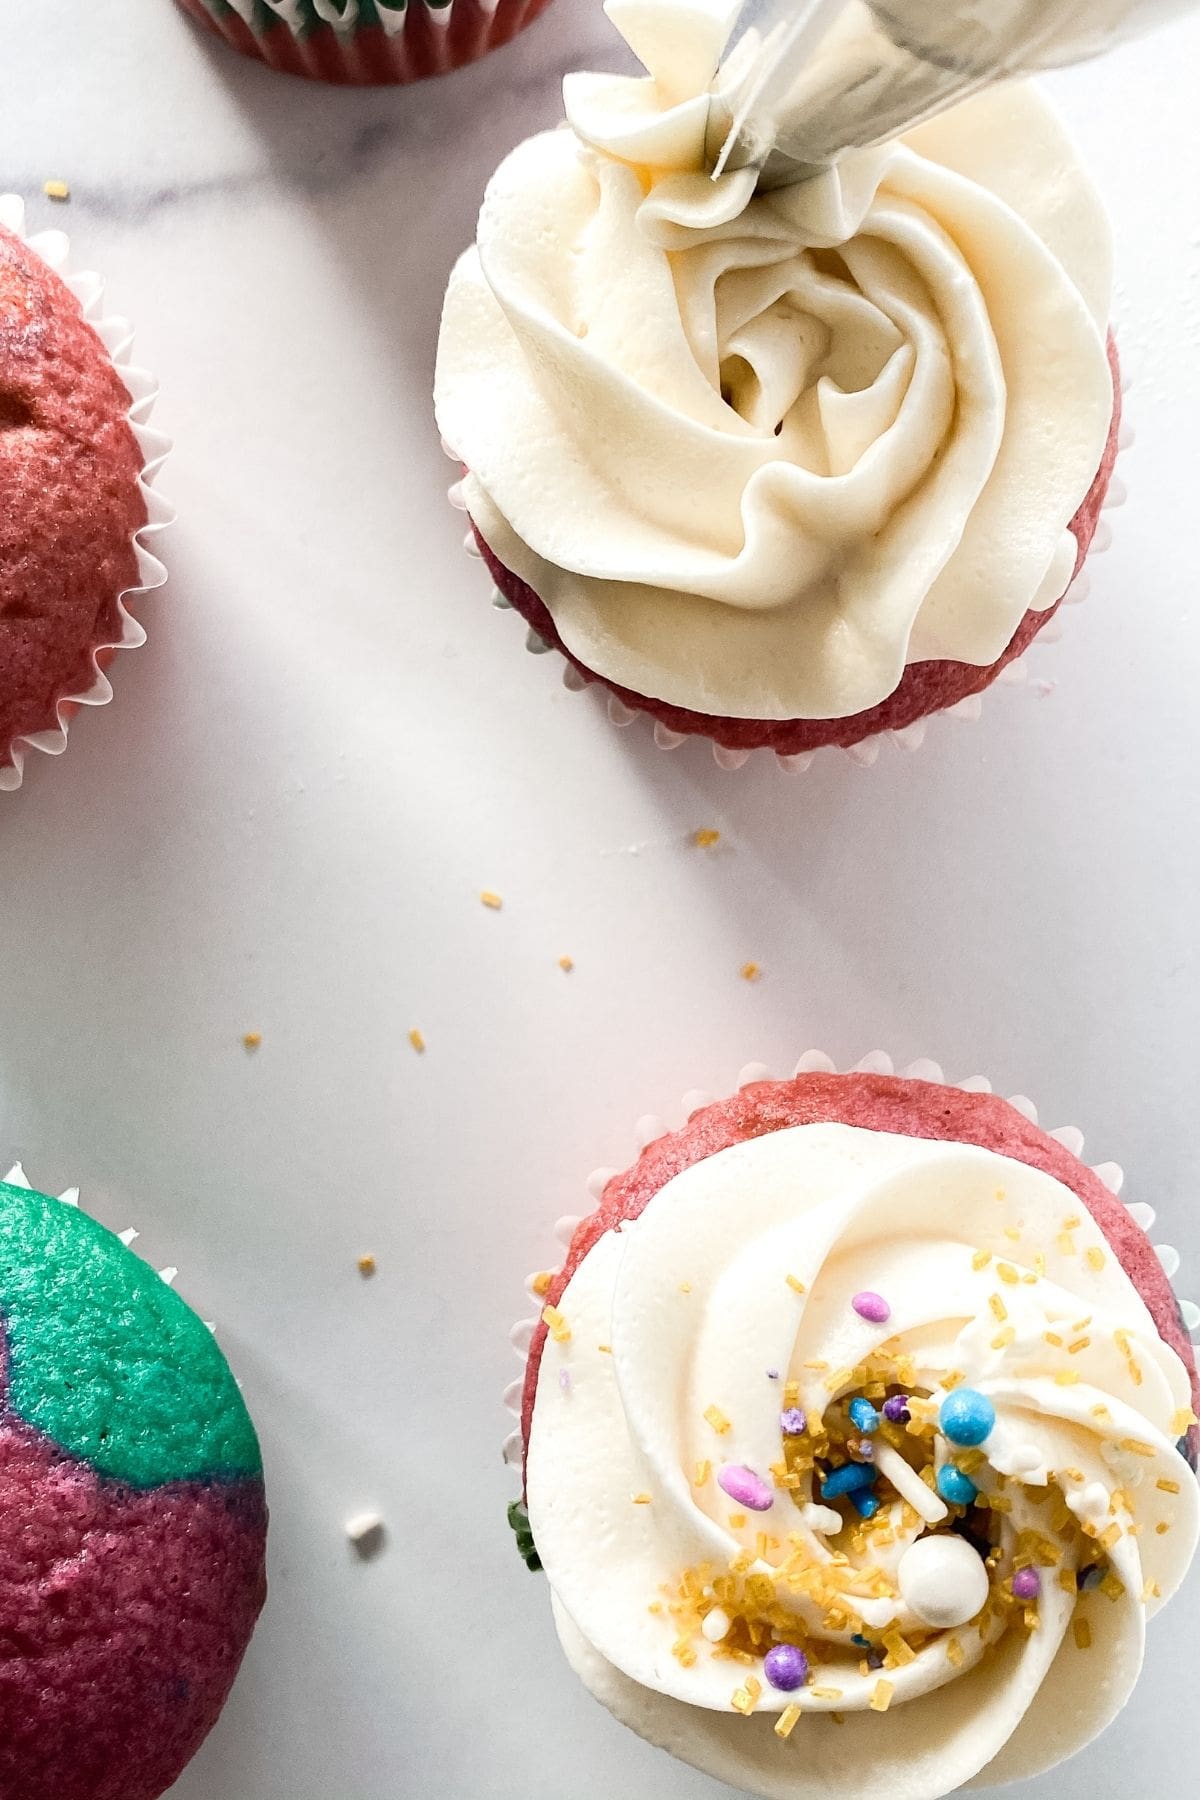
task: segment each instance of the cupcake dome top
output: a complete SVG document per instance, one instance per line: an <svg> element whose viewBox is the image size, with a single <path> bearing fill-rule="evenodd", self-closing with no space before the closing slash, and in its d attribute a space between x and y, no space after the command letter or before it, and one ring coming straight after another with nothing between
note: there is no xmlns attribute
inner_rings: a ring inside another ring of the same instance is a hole
<svg viewBox="0 0 1200 1800"><path fill-rule="evenodd" d="M16 1171L0 1187L0 1645L0 1794L24 1800L155 1800L173 1784L219 1715L265 1598L264 1560L267 1519L257 1438L236 1384L210 1330L163 1280L117 1237L69 1203L22 1188Z"/></svg>
<svg viewBox="0 0 1200 1800"><path fill-rule="evenodd" d="M128 416L131 400L107 350L85 318L78 299L31 246L0 224L0 483L6 499L0 518L0 766L6 763L13 738L55 727L61 697L86 692L95 683L95 651L122 642L120 596L140 582L134 534L147 523L147 505L139 481L145 461Z"/></svg>

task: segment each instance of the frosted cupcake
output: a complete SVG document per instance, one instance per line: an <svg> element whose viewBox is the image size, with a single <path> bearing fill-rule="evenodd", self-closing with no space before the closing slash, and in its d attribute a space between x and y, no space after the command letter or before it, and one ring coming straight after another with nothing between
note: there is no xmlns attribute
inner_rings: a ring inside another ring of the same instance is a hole
<svg viewBox="0 0 1200 1800"><path fill-rule="evenodd" d="M787 1081L752 1080L732 1099L703 1107L603 1185L597 1211L574 1227L564 1268L533 1280L542 1297L520 1403L526 1503L513 1514L523 1555L545 1567L562 1647L590 1691L638 1734L741 1790L786 1800L934 1800L977 1778L984 1786L1035 1776L1085 1745L1121 1711L1141 1666L1146 1625L1182 1581L1197 1544L1196 1361L1161 1259L1103 1177L1076 1156L1077 1132L1043 1133L1015 1103L921 1079L811 1072Z"/></svg>
<svg viewBox="0 0 1200 1800"><path fill-rule="evenodd" d="M179 0L184 9L239 50L258 57L277 70L343 84L401 84L444 73L474 61L512 38L543 11L551 0Z"/></svg>
<svg viewBox="0 0 1200 1800"><path fill-rule="evenodd" d="M175 1782L222 1710L265 1597L264 1556L267 1522L258 1440L236 1384L211 1331L169 1287L174 1270L159 1273L78 1208L74 1193L58 1199L31 1191L19 1165L0 1182L0 1302L4 1349L0 1387L0 1793L18 1800L156 1800Z"/></svg>
<svg viewBox="0 0 1200 1800"><path fill-rule="evenodd" d="M721 0L631 6L610 0L606 9L650 72L644 79L574 74L565 81L567 127L523 143L496 172L484 199L476 242L455 267L446 299L436 375L436 412L445 441L465 467L462 499L500 595L587 680L600 681L623 706L652 715L669 741L699 733L734 752L766 746L787 757L905 730L985 689L1045 625L1085 559L1114 462L1120 413L1108 329L1112 251L1103 207L1060 123L1036 88L1018 84L969 101L891 144L850 154L821 179L760 195L749 170L710 179L704 159L707 95L733 8Z"/></svg>

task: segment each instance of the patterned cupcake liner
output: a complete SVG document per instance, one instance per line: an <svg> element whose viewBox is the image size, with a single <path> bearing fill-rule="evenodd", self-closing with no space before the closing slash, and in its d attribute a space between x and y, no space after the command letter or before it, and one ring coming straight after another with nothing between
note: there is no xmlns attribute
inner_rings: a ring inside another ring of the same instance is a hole
<svg viewBox="0 0 1200 1800"><path fill-rule="evenodd" d="M935 1083L970 1093L990 1093L995 1090L987 1077L975 1076L951 1082L937 1063L923 1057L898 1070L887 1052L870 1052L844 1074L869 1073ZM693 1089L681 1097L682 1117L676 1126L653 1114L641 1117L633 1130L638 1154L654 1141L682 1125L698 1110L714 1103L719 1095ZM514 1324L510 1336L523 1373L504 1390L503 1403L508 1412L520 1420L526 1362L540 1313ZM822 1051L810 1050L800 1057L791 1075L840 1073L834 1060ZM1076 1126L1061 1126L1046 1133L1076 1158L1083 1161L1084 1135ZM1182 1324L1194 1344L1200 1345L1200 1305L1176 1294ZM1115 1195L1119 1195L1125 1178L1121 1166L1112 1161L1090 1165L1093 1174ZM602 1166L589 1175L585 1185L594 1207L598 1205L608 1183L621 1170ZM1166 1277L1173 1284L1181 1264L1180 1253L1172 1244L1154 1244L1155 1253ZM1126 1209L1134 1223L1148 1236L1157 1221L1154 1208L1143 1202L1126 1202ZM552 1230L557 1244L566 1252L584 1215L559 1217ZM504 1462L519 1471L524 1457L520 1428L507 1435L501 1448ZM560 1272L561 1265L549 1264L527 1278L526 1290L535 1305L540 1304L540 1286ZM737 1089L776 1077L765 1064L752 1063L742 1068L737 1079ZM1008 1096L1008 1104L1035 1126L1039 1124L1038 1108L1026 1095Z"/></svg>
<svg viewBox="0 0 1200 1800"><path fill-rule="evenodd" d="M84 318L101 341L132 400L126 417L142 454L143 466L138 484L145 505L146 521L133 536L139 581L118 596L119 639L93 646L94 680L86 690L59 697L55 709L55 725L19 736L0 750L9 760L0 765L0 791L14 791L22 785L26 751L33 750L57 757L66 749L69 723L79 708L107 705L114 695L105 671L118 650L138 648L147 641L145 629L127 608L167 581L167 570L145 547L143 540L174 520L174 509L150 485L170 450L172 441L147 423L158 393L156 378L131 361L133 329L126 319L104 313L104 281L95 272L72 272L68 266L69 243L64 233L54 230L27 236L24 203L17 195L0 195L0 224L28 245L71 291L80 303Z"/></svg>
<svg viewBox="0 0 1200 1800"><path fill-rule="evenodd" d="M344 85L402 84L436 76L473 62L511 39L544 10L551 0L178 0L184 10L242 52L256 57L278 71Z"/></svg>
<svg viewBox="0 0 1200 1800"><path fill-rule="evenodd" d="M923 746L930 724L937 719L976 721L982 716L984 697L1000 685L1025 687L1035 697L1050 693L1055 684L1035 675L1028 658L1033 648L1057 643L1063 635L1062 607L1078 605L1089 596L1091 560L1111 547L1112 529L1107 519L1101 516L1083 562L1061 601L1024 651L1004 667L988 688L926 715L901 728L884 730L845 748L831 745L793 755L728 747L707 739L716 765L727 770L739 769L753 758L760 762L770 758L784 773L797 774L808 770L816 758L845 757L860 767L873 767L886 743L911 754ZM601 693L610 725L622 730L641 723L651 725L654 745L665 752L679 749L690 738L630 707L599 680L590 680L565 658L559 657L561 684L571 692L583 693L594 687ZM1128 489L1114 472L1102 503L1102 513L1124 505ZM525 650L540 657L556 649L528 625L525 632ZM466 504L461 480L454 481L447 492L451 506L465 514ZM1121 454L1134 443L1134 428L1123 418L1116 443ZM468 556L481 561L483 554L473 529L468 529L462 544ZM515 609L494 584L490 595L493 607L507 613ZM443 442L442 449L453 461L459 460L451 446ZM1122 396L1128 392L1129 379L1122 371Z"/></svg>

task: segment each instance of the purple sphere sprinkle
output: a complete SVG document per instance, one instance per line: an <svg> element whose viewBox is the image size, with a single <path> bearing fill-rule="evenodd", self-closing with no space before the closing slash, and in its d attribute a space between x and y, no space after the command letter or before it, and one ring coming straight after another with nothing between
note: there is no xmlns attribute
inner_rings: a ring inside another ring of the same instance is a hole
<svg viewBox="0 0 1200 1800"><path fill-rule="evenodd" d="M908 1397L904 1395L896 1395L888 1398L884 1401L882 1410L885 1418L893 1423L905 1423L911 1417L908 1406Z"/></svg>
<svg viewBox="0 0 1200 1800"><path fill-rule="evenodd" d="M887 1322L891 1316L891 1306L878 1294L869 1290L860 1292L854 1296L851 1303L854 1311L861 1317L869 1322L879 1324Z"/></svg>
<svg viewBox="0 0 1200 1800"><path fill-rule="evenodd" d="M1037 1568L1029 1567L1019 1570L1014 1574L1012 1588L1015 1597L1022 1600L1032 1600L1041 1593L1041 1578Z"/></svg>
<svg viewBox="0 0 1200 1800"><path fill-rule="evenodd" d="M803 1409L796 1407L791 1407L784 1410L780 1416L780 1423L783 1434L787 1436L800 1436L805 1432L807 1423L806 1414Z"/></svg>
<svg viewBox="0 0 1200 1800"><path fill-rule="evenodd" d="M788 1644L779 1644L772 1647L764 1659L764 1674L769 1685L782 1692L791 1692L802 1686L808 1677L809 1667L807 1656L798 1647Z"/></svg>
<svg viewBox="0 0 1200 1800"><path fill-rule="evenodd" d="M776 1368L770 1368L766 1370L767 1378L773 1380L779 1379L779 1370Z"/></svg>
<svg viewBox="0 0 1200 1800"><path fill-rule="evenodd" d="M771 1509L774 1503L774 1491L754 1471L743 1465L726 1464L719 1470L716 1478L719 1486L736 1503L756 1512L765 1512Z"/></svg>

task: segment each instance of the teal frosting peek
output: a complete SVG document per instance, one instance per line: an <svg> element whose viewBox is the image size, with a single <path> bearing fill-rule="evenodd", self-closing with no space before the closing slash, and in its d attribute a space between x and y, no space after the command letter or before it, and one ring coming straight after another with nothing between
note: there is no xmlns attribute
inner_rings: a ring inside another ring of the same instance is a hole
<svg viewBox="0 0 1200 1800"><path fill-rule="evenodd" d="M99 1223L62 1201L0 1182L0 1313L4 1329L6 1409L105 1476L141 1490L184 1480L260 1475L262 1459L255 1431L228 1366L211 1332L159 1275Z"/></svg>

